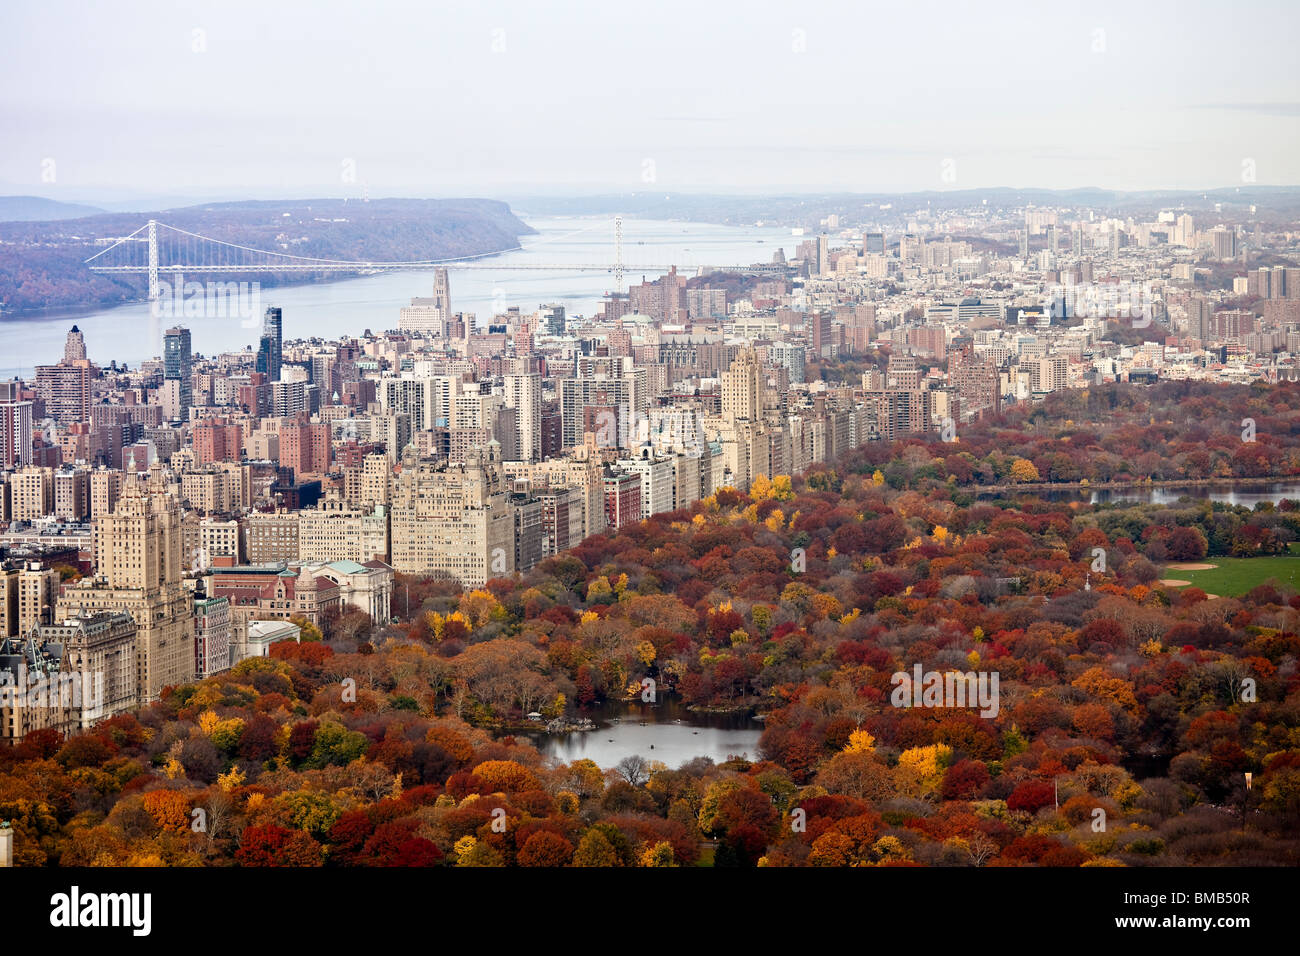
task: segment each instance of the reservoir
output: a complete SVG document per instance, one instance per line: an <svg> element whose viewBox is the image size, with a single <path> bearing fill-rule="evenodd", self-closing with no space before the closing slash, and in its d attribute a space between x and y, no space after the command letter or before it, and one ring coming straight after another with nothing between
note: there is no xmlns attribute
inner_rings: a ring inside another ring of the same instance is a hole
<svg viewBox="0 0 1300 956"><path fill-rule="evenodd" d="M1284 499L1300 501L1300 481L1282 480L1268 483L1244 483L1237 487L1228 482L1210 485L1137 486L1129 488L1101 489L1083 489L1076 487L1058 490L1029 492L1049 501L1085 501L1091 504L1118 504L1123 502L1165 505L1175 504L1183 497L1242 506L1253 509L1260 501L1275 505Z"/></svg>

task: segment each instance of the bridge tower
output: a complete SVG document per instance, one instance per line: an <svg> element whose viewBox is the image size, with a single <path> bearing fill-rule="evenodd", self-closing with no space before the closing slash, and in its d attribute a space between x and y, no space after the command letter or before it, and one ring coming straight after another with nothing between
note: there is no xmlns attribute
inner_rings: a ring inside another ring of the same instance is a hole
<svg viewBox="0 0 1300 956"><path fill-rule="evenodd" d="M614 272L616 283L616 293L622 295L624 274L622 249L623 245L622 225L623 221L621 215L615 217L615 253Z"/></svg>
<svg viewBox="0 0 1300 956"><path fill-rule="evenodd" d="M157 221L152 219L148 221L147 239L148 243L148 287L150 319L149 325L150 343L159 350L159 355L163 355L160 315L160 303L159 260L157 236Z"/></svg>
<svg viewBox="0 0 1300 956"><path fill-rule="evenodd" d="M159 263L157 237L157 221L150 219L148 223L147 239L148 243L148 278L149 298L151 305L156 302L160 294L159 279Z"/></svg>

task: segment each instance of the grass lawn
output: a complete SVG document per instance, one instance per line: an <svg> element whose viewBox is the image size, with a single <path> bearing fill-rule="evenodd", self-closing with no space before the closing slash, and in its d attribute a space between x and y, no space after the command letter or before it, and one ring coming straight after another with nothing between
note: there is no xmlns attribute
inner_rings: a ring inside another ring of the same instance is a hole
<svg viewBox="0 0 1300 956"><path fill-rule="evenodd" d="M1206 563L1217 564L1215 568L1198 571L1168 570L1168 576L1190 581L1191 585L1202 589L1207 593L1226 597L1244 595L1256 586L1273 578L1280 585L1300 592L1300 555L1245 558L1226 558L1210 557L1205 559Z"/></svg>

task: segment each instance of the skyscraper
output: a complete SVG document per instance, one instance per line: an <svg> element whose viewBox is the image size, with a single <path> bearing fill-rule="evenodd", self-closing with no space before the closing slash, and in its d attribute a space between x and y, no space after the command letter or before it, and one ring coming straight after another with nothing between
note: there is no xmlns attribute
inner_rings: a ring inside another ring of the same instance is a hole
<svg viewBox="0 0 1300 956"><path fill-rule="evenodd" d="M179 400L180 418L187 418L189 409L192 403L192 377L191 336L189 328L175 327L165 332L164 343L164 380L177 381L179 386Z"/></svg>
<svg viewBox="0 0 1300 956"><path fill-rule="evenodd" d="M70 364L61 363L53 366L36 366L36 391L44 401L46 414L60 424L81 421L89 421L92 390L91 380L92 372L89 362L83 359Z"/></svg>
<svg viewBox="0 0 1300 956"><path fill-rule="evenodd" d="M46 414L61 424L76 421L88 421L92 392L91 381L94 371L86 356L84 339L79 329L74 325L66 337L64 357L54 366L36 366L36 391L45 402Z"/></svg>
<svg viewBox="0 0 1300 956"><path fill-rule="evenodd" d="M270 371L272 364L272 354L273 346L271 337L267 334L261 334L256 359L255 371L264 377L264 381L269 384L270 380Z"/></svg>
<svg viewBox="0 0 1300 956"><path fill-rule="evenodd" d="M486 450L473 448L462 465L443 466L418 458L413 447L406 450L401 471L393 483L391 509L391 565L402 573L426 574L459 582L464 588L481 587L490 578L508 576L514 571L514 527L510 499L500 467L497 443L491 442Z"/></svg>
<svg viewBox="0 0 1300 956"><path fill-rule="evenodd" d="M21 391L17 380L10 382L0 382L0 468L20 468L32 462L33 454L33 423L32 402L20 400Z"/></svg>
<svg viewBox="0 0 1300 956"><path fill-rule="evenodd" d="M33 626L50 622L60 584L60 576L57 570L43 567L39 562L25 562L15 566L0 567L0 638L24 635Z"/></svg>
<svg viewBox="0 0 1300 956"><path fill-rule="evenodd" d="M67 335L65 343L64 363L70 363L87 358L84 336L75 324Z"/></svg>
<svg viewBox="0 0 1300 956"><path fill-rule="evenodd" d="M722 414L725 419L742 422L757 422L761 416L763 380L756 353L751 349L747 349L738 355L727 370L722 375Z"/></svg>
<svg viewBox="0 0 1300 956"><path fill-rule="evenodd" d="M257 363L257 371L262 372L268 376L268 382L280 381L282 361L282 313L280 307L268 307L265 314L262 337L260 342Z"/></svg>
<svg viewBox="0 0 1300 956"><path fill-rule="evenodd" d="M112 514L97 517L94 530L96 576L66 587L58 601L58 620L80 611L125 610L135 619L138 628L136 638L138 697L143 703L157 698L164 687L190 681L194 673L194 618L191 598L182 585L183 545L180 502L163 488L160 475L150 475L147 481L133 474L126 479Z"/></svg>
<svg viewBox="0 0 1300 956"><path fill-rule="evenodd" d="M451 310L448 270L444 268L435 269L435 278L433 292L433 308L442 310L444 318L450 316Z"/></svg>
<svg viewBox="0 0 1300 956"><path fill-rule="evenodd" d="M504 377L506 407L518 410L519 447L519 460L531 461L540 459L541 433L541 411L542 399L541 376L536 371L520 374L509 374Z"/></svg>
<svg viewBox="0 0 1300 956"><path fill-rule="evenodd" d="M1237 253L1236 234L1235 230L1226 228L1221 225L1211 231L1212 243L1212 251L1214 259L1225 260L1235 257Z"/></svg>

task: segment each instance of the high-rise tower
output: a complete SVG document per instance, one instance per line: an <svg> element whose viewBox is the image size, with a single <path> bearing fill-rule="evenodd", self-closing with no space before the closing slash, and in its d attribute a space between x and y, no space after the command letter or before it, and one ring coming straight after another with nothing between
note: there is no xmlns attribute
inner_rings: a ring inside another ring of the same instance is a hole
<svg viewBox="0 0 1300 956"><path fill-rule="evenodd" d="M722 375L722 413L724 418L742 422L757 422L761 419L763 385L762 372L754 349L747 349L740 353Z"/></svg>
<svg viewBox="0 0 1300 956"><path fill-rule="evenodd" d="M442 310L444 320L451 315L448 270L444 268L435 269L435 277L433 291L433 308Z"/></svg>
<svg viewBox="0 0 1300 956"><path fill-rule="evenodd" d="M192 377L191 334L189 329L182 327L175 327L166 331L164 337L164 380L178 382L178 399L179 417L183 419L188 417L188 410L192 403Z"/></svg>
<svg viewBox="0 0 1300 956"><path fill-rule="evenodd" d="M265 314L262 339L259 347L258 366L257 371L266 373L269 382L279 381L281 376L283 338L282 333L282 310L278 307L268 307Z"/></svg>
<svg viewBox="0 0 1300 956"><path fill-rule="evenodd" d="M87 358L86 348L83 334L75 324L67 335L65 342L64 362L69 363Z"/></svg>
<svg viewBox="0 0 1300 956"><path fill-rule="evenodd" d="M161 474L151 474L146 481L133 472L125 481L112 513L96 519L94 533L96 576L66 587L58 602L59 615L71 616L79 611L125 610L135 618L138 694L141 703L156 699L164 687L190 681L194 673L194 618L191 598L182 585L183 543L180 501L164 489Z"/></svg>

